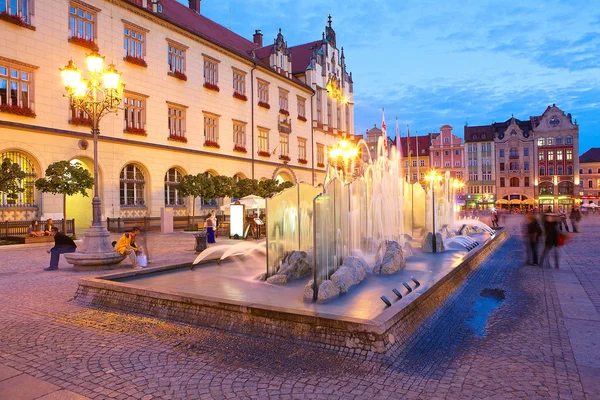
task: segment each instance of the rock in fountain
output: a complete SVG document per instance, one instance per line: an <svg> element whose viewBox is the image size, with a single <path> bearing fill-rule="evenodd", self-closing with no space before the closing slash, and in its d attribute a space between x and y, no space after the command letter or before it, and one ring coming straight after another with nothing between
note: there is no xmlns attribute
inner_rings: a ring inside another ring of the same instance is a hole
<svg viewBox="0 0 600 400"><path fill-rule="evenodd" d="M392 274L400 270L407 264L404 256L403 251L398 242L386 240L380 244L376 258L377 262L373 269L373 273L378 274Z"/></svg>
<svg viewBox="0 0 600 400"><path fill-rule="evenodd" d="M428 232L426 236L423 237L422 244L422 251L426 253L433 253L433 247L432 240L433 236L431 232ZM436 232L436 252L440 252L445 251L445 247L443 241L442 235L438 232Z"/></svg>
<svg viewBox="0 0 600 400"><path fill-rule="evenodd" d="M325 300L336 296L342 293L346 293L351 287L363 281L366 277L368 265L362 257L356 256L349 256L344 259L342 266L332 275L330 280L323 281L318 289L318 300ZM305 286L304 297L305 300L313 300L313 279Z"/></svg>
<svg viewBox="0 0 600 400"><path fill-rule="evenodd" d="M312 251L307 252L303 251L292 251L287 255L285 256L281 263L280 268L275 275L272 276L267 279L267 283L278 284L282 284L294 279L298 279L309 275L312 270Z"/></svg>

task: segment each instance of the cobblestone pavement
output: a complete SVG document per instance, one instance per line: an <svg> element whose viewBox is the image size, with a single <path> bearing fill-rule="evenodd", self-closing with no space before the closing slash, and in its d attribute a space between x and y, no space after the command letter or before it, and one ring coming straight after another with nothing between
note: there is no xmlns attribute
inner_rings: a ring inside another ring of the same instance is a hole
<svg viewBox="0 0 600 400"><path fill-rule="evenodd" d="M600 218L590 217L581 223L581 232L563 249L560 270L524 266L524 249L519 240L520 227L514 218L506 222L513 234L444 304L411 338L403 350L366 360L325 353L307 347L163 321L148 317L80 307L72 301L79 278L98 274L74 271L61 262L59 271L43 272L48 258L43 245L4 246L0 253L0 398L12 398L6 384L16 372L64 393L97 399L225 399L268 398L281 399L518 398L600 398L600 390L594 384L600 371L597 342L600 323L600 267L597 260L600 253ZM154 262L193 259L193 237L175 235L148 238ZM475 308L485 287L505 290L505 298L493 312ZM474 325L491 312L484 333ZM23 378L23 390L34 384ZM52 398L33 395L26 398Z"/></svg>

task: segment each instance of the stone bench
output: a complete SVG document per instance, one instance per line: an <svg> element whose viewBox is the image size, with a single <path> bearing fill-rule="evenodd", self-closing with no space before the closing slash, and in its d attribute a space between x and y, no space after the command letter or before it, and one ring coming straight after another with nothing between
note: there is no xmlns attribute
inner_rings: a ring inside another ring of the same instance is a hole
<svg viewBox="0 0 600 400"><path fill-rule="evenodd" d="M53 243L54 241L54 237L52 236L40 236L36 237L24 236L10 236L6 238L8 239L7 240L15 241L19 243L27 244L36 243Z"/></svg>

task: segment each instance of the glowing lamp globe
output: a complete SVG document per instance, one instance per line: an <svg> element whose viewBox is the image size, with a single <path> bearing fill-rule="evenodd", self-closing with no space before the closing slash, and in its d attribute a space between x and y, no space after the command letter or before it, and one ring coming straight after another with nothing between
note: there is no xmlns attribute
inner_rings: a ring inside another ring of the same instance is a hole
<svg viewBox="0 0 600 400"><path fill-rule="evenodd" d="M86 57L86 61L88 69L90 73L101 73L104 58L97 51L93 51L91 54L87 54Z"/></svg>

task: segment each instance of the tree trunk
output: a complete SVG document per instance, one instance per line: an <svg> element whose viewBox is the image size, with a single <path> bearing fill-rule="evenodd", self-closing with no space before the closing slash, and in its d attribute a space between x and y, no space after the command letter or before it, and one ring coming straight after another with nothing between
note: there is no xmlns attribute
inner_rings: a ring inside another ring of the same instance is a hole
<svg viewBox="0 0 600 400"><path fill-rule="evenodd" d="M195 226L195 203L196 197L192 196L193 198L193 202L192 207L193 211L192 216L192 229L194 229L196 227L197 230L197 226Z"/></svg>
<svg viewBox="0 0 600 400"><path fill-rule="evenodd" d="M67 228L66 225L67 224L66 219L66 200L67 196L65 193L63 196L63 225L62 223L63 232L66 236L67 232Z"/></svg>

